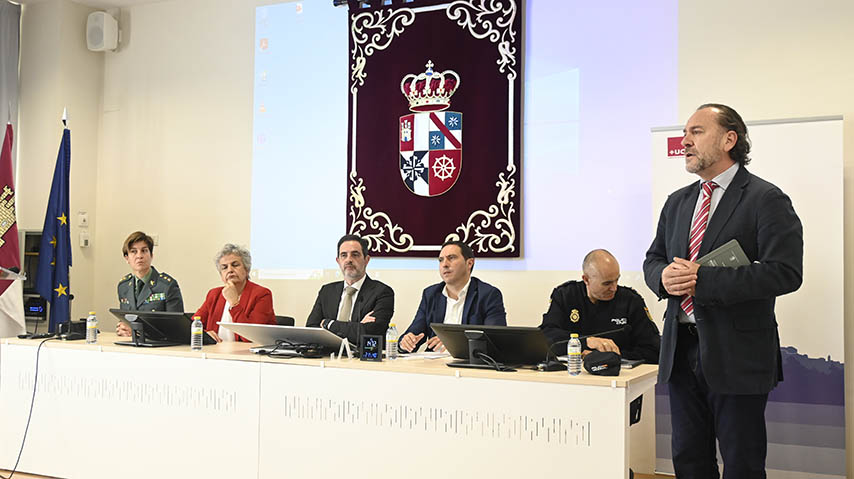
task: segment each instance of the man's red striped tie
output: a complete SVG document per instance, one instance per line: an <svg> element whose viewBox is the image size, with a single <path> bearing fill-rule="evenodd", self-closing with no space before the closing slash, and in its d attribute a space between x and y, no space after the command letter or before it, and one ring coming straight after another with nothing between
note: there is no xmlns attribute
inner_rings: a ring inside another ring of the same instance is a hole
<svg viewBox="0 0 854 479"><path fill-rule="evenodd" d="M702 184L702 190L703 194L700 208L692 224L691 231L689 238L689 258L693 263L697 260L700 248L708 223L710 212L712 191L719 186L715 182L707 181ZM694 308L693 303L693 297L687 295L682 298L681 307L689 317L693 312Z"/></svg>

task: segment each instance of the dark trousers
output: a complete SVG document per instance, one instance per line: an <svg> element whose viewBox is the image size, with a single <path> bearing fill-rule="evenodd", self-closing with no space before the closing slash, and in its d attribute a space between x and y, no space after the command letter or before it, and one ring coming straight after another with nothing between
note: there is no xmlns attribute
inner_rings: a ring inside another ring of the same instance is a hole
<svg viewBox="0 0 854 479"><path fill-rule="evenodd" d="M719 442L720 450L724 465L724 479L765 479L765 461L767 449L767 442L764 412L768 394L750 395L720 394L710 391L702 371L696 328L692 325L680 325L674 364L669 384L672 430L672 450L675 472L678 479L719 479L716 451L716 437Z"/></svg>

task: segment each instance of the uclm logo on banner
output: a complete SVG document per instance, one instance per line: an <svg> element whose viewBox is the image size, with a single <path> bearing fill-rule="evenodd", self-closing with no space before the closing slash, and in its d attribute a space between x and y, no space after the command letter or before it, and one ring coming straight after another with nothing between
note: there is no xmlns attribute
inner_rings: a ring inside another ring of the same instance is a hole
<svg viewBox="0 0 854 479"><path fill-rule="evenodd" d="M684 158L685 154L685 148L681 143L684 137L680 136L681 137L670 137L667 139L668 149L668 158Z"/></svg>

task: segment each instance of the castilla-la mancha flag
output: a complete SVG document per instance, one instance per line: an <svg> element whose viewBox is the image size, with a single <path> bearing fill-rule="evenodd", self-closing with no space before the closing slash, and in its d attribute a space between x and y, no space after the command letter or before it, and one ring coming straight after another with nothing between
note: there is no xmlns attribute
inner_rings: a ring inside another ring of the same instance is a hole
<svg viewBox="0 0 854 479"><path fill-rule="evenodd" d="M21 265L15 205L15 193L11 154L13 138L13 129L11 124L7 124L2 149L0 153L0 265L6 268L19 270ZM0 338L12 336L25 333L25 323L23 303L22 282L18 280L0 280Z"/></svg>

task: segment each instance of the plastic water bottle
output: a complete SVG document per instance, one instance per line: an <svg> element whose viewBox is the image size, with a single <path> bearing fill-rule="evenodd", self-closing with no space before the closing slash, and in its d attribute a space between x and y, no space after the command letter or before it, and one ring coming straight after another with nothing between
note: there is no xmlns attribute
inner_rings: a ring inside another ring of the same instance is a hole
<svg viewBox="0 0 854 479"><path fill-rule="evenodd" d="M92 344L97 343L98 333L98 324L96 314L94 311L90 311L87 318L86 323L86 344Z"/></svg>
<svg viewBox="0 0 854 479"><path fill-rule="evenodd" d="M192 351L198 351L202 349L203 332L203 328L200 316L194 316L193 321L191 327L191 333L190 346Z"/></svg>
<svg viewBox="0 0 854 479"><path fill-rule="evenodd" d="M568 343L567 351L568 355L568 373L573 376L581 374L582 364L582 348L578 333L572 333L571 338Z"/></svg>
<svg viewBox="0 0 854 479"><path fill-rule="evenodd" d="M386 358L389 360L396 360L398 357L398 334L395 323L390 323L386 333Z"/></svg>

